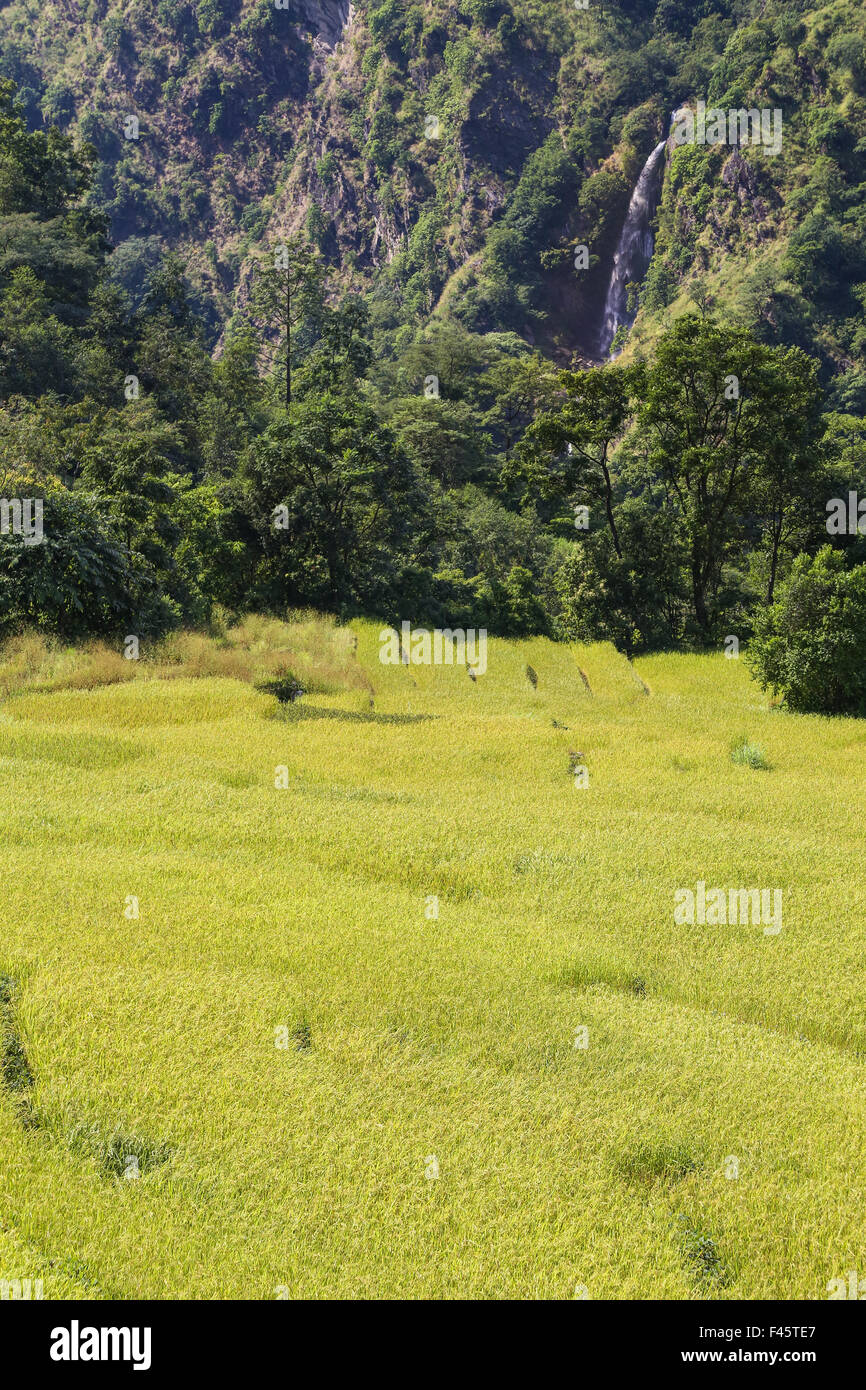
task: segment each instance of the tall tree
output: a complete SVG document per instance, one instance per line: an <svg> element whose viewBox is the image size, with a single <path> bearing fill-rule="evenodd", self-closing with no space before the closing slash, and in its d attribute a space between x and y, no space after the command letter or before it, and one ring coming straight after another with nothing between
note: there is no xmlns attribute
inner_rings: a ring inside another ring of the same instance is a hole
<svg viewBox="0 0 866 1390"><path fill-rule="evenodd" d="M766 603L773 604L782 555L808 548L810 538L825 521L825 451L821 441L823 392L819 380L819 363L795 347L787 350L778 349L764 362L752 386L753 399L767 416L767 427L763 435L750 488L761 531L767 566Z"/></svg>
<svg viewBox="0 0 866 1390"><path fill-rule="evenodd" d="M297 233L276 247L269 258L259 261L256 268L252 302L253 319L265 334L278 336L279 342L275 362L283 358L285 406L290 407L292 399L292 330L312 309L321 304L323 285L323 267L317 252Z"/></svg>
<svg viewBox="0 0 866 1390"><path fill-rule="evenodd" d="M815 378L806 358L757 343L746 330L724 326L710 318L687 315L676 322L660 340L653 363L641 370L636 428L649 474L662 481L668 502L686 535L694 613L700 632L708 639L713 628L712 592L720 580L723 563L741 539L745 519L769 501L770 549L777 560L782 535L785 495L796 491L798 471L804 466L815 403Z"/></svg>
<svg viewBox="0 0 866 1390"><path fill-rule="evenodd" d="M303 593L331 606L341 607L382 586L417 504L415 479L411 465L371 406L355 396L327 393L299 398L289 412L281 412L251 446L247 467L252 507L267 557L265 565L272 601L295 601Z"/></svg>
<svg viewBox="0 0 866 1390"><path fill-rule="evenodd" d="M582 372L562 372L559 379L564 398L558 410L539 416L526 433L511 468L504 471L507 481L520 477L542 496L569 499L579 505L601 501L616 556L622 557L622 545L616 521L613 455L633 413L635 369L619 365Z"/></svg>

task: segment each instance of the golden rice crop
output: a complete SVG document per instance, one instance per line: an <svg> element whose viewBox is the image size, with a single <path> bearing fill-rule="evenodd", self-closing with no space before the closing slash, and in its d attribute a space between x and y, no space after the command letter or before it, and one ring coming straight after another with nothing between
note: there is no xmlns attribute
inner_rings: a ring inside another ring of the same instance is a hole
<svg viewBox="0 0 866 1390"><path fill-rule="evenodd" d="M862 722L793 716L772 709L739 661L676 654L629 663L610 648L490 640L486 672L473 683L462 666L381 665L375 626L332 627L310 617L283 633L250 618L225 649L242 667L208 668L219 639L174 638L175 679L139 662L132 679L78 690L63 679L61 658L22 644L11 653L0 724L4 884L0 974L13 982L4 1036L23 1048L32 1082L0 1091L0 1278L44 1277L46 1297L367 1297L818 1298L851 1267L866 1272L863 961L866 914ZM783 927L676 922L675 893L698 885L783 890ZM280 642L321 671L324 690L286 706L250 687ZM762 749L766 768L731 759L738 740Z"/></svg>

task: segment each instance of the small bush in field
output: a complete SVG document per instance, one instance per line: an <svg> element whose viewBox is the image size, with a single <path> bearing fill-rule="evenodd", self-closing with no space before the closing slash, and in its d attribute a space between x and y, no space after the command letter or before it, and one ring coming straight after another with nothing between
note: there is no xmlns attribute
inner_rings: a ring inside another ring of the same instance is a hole
<svg viewBox="0 0 866 1390"><path fill-rule="evenodd" d="M762 687L782 696L790 710L807 713L866 715L866 564L847 569L844 555L826 545L815 557L799 556L786 583L782 586L774 603L760 613L748 654L749 663Z"/></svg>

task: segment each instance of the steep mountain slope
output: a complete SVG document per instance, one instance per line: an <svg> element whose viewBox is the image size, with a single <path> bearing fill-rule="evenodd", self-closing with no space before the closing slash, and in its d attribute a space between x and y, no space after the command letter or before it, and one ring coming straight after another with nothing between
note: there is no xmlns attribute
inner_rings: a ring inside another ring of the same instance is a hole
<svg viewBox="0 0 866 1390"><path fill-rule="evenodd" d="M110 215L117 275L134 295L162 243L180 247L211 306L213 333L247 295L251 258L289 231L303 228L350 284L374 290L375 324L385 344L437 313L452 313L477 330L512 328L561 358L595 355L610 265L632 187L647 156L682 101L779 108L785 121L782 152L688 146L667 155L657 250L635 336L648 343L669 310L678 311L696 289L772 337L818 347L829 369L843 376L842 398L860 406L863 341L857 322L866 285L860 205L866 172L866 147L860 136L866 86L866 20L854 0L625 0L617 6L594 0L582 11L569 0L286 1L284 10L269 0L88 0L18 0L0 11L0 73L17 81L31 124L52 120L95 145L99 159L93 197ZM575 268L581 245L589 263Z"/></svg>
<svg viewBox="0 0 866 1390"><path fill-rule="evenodd" d="M830 403L861 415L866 409L863 310L866 300L866 145L862 134L866 117L866 13L861 6L838 2L805 7L801 22L792 15L761 19L733 34L706 87L706 101L723 110L753 106L779 117L781 136L778 154L764 147L686 146L677 150L669 166L661 202L656 256L642 296L643 312L635 338L649 343L663 320L697 302L743 322L764 340L798 344L823 359L826 374L837 376Z"/></svg>
<svg viewBox="0 0 866 1390"><path fill-rule="evenodd" d="M301 226L348 275L363 279L400 255L399 275L409 298L400 317L429 314L451 273L481 248L487 228L506 203L527 160L554 128L559 55L568 45L566 32L553 44L549 20L562 21L567 6L560 0L542 25L517 21L506 4L408 6L293 3L281 10L267 0L202 0L197 6L165 0L123 6L40 4L25 0L2 11L2 72L19 82L32 124L51 119L95 144L100 159L95 197L109 214L116 240L156 236L182 247L223 314L228 313L252 246Z"/></svg>

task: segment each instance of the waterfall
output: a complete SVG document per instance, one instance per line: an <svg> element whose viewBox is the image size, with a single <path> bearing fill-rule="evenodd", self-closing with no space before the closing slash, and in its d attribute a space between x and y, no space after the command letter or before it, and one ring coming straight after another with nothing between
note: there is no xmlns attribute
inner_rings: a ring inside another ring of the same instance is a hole
<svg viewBox="0 0 866 1390"><path fill-rule="evenodd" d="M615 335L619 327L624 324L630 327L636 314L629 312L627 289L629 283L643 281L653 254L653 237L649 224L657 206L661 180L657 176L667 141L663 139L650 155L635 185L615 255L605 303L599 341L600 355L607 359Z"/></svg>

